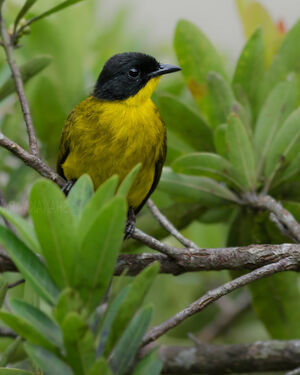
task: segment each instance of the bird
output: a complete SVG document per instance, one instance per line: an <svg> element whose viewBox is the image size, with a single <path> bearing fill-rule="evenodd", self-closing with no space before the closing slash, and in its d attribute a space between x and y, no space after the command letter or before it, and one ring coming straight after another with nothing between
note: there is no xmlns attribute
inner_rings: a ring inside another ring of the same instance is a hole
<svg viewBox="0 0 300 375"><path fill-rule="evenodd" d="M113 56L107 60L101 71L91 94L74 107L67 119L62 132L58 153L57 166L57 173L68 181L62 189L67 195L75 182L83 174L88 174L92 179L95 190L107 179L116 173L119 177L119 184L136 164L141 163L140 169L127 195L128 213L125 238L130 238L135 225L135 217L156 188L159 181L166 156L167 145L166 136L166 128L157 108L151 97L162 75L168 74L182 69L175 65L159 63L153 56L138 52L125 52Z"/></svg>

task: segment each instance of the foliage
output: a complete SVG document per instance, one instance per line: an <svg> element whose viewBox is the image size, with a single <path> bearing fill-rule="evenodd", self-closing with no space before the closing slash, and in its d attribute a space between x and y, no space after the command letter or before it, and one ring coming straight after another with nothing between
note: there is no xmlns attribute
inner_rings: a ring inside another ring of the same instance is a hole
<svg viewBox="0 0 300 375"><path fill-rule="evenodd" d="M269 193L280 201L299 219L299 97L299 49L295 48L300 36L299 22L284 36L263 7L253 0L236 0L247 40L236 65L233 77L229 76L223 59L204 33L186 19L179 22L175 31L174 46L185 84L180 79L157 93L155 100L168 129L168 148L167 163L155 199L161 209L174 224L202 247L215 247L256 243L277 243L287 241L264 213L244 207L243 203L252 192ZM0 208L0 214L14 226L15 234L0 226L0 242L5 247L26 281L25 286L7 291L7 280L17 281L19 274L6 274L0 280L0 301L9 300L0 313L1 320L27 341L1 339L1 374L32 374L41 372L55 374L122 374L128 370L135 374L160 374L162 364L154 351L130 368L153 313L146 296L152 285L149 300L155 304L154 321L161 321L194 300L210 286L228 279L226 272L189 274L174 278L164 275L156 276L158 265L150 266L129 283L123 274L118 289L112 277L119 250L144 251L138 242L129 241L122 245L126 207L124 198L137 170L133 171L116 193L118 178L114 175L94 193L89 176L82 176L66 199L57 187L47 181L38 181L30 192L30 219L16 215L12 210ZM68 112L89 92L104 61L114 53L129 50L146 50L140 33L131 34L126 27L130 13L126 7L122 8L107 22L105 15L95 23L97 1L47 1L26 0L21 7L8 1L4 5L13 31L19 31L14 42L20 47L15 51L26 88L43 156L54 166L60 132ZM260 323L262 322L271 337L282 339L298 338L300 330L297 312L300 308L296 274L284 273L255 283L250 287L254 306L258 319L249 313L243 321L231 326L229 336L221 335L221 340L240 340L246 334L249 341L268 337ZM24 125L4 58L0 56L1 131L25 146ZM1 182L7 202L23 202L35 175L6 151L0 149ZM165 340L174 344L174 339L186 339L186 333L198 331L212 322L219 309L215 304L172 331ZM145 211L137 218L137 226L154 237L163 238L168 235L149 214ZM107 297L106 292L111 282L113 292ZM79 2L64 12L56 12ZM10 369L3 366L14 366L22 369ZM22 359L26 364L15 364Z"/></svg>
<svg viewBox="0 0 300 375"><path fill-rule="evenodd" d="M263 28L254 28L250 17L244 17L246 2L239 1L240 11L242 15L246 32L253 31L239 57L232 80L228 78L222 60L209 40L196 26L185 20L179 21L175 31L174 46L186 84L199 110L198 112L168 94L160 96L157 102L168 127L183 139L194 152L188 154L184 148L178 147L178 152L170 161L170 167L165 168L159 187L161 191L169 194L172 200L200 204L212 211L223 205L235 212L235 216L230 225L228 243L233 246L254 243L278 243L277 229L273 229L266 216L257 211L245 210L242 201L247 202L247 195L256 192L268 193L280 200L285 191L283 204L288 201L289 209L299 218L298 204L288 192L290 185L300 180L299 160L300 156L299 129L300 118L299 97L299 50L295 49L296 39L300 37L300 21L289 31L281 42L276 28L267 14L259 4L249 1L247 3L258 19L262 19ZM285 339L299 337L300 327L297 316L291 312L300 309L300 301L296 275L279 275L257 282L251 288L254 305L259 317L274 338ZM268 50L271 36L271 28L278 41L278 52ZM180 127L174 115L179 108L183 108L185 115L176 118L180 120ZM264 56L267 51L269 59L274 58L266 67ZM278 242L287 241L282 235ZM276 302L272 291L276 291Z"/></svg>
<svg viewBox="0 0 300 375"><path fill-rule="evenodd" d="M141 307L144 298L158 271L158 264L154 263L139 274L137 278L105 302L105 294L111 281L117 257L123 240L127 209L125 197L128 191L124 188L115 196L115 177L111 178L93 194L93 186L90 177L84 174L74 186L67 199L55 184L47 180L37 181L33 186L30 197L30 211L33 221L33 227L28 231L28 223L5 210L0 211L18 228L19 237L0 225L0 241L16 264L25 280L35 291L39 298L39 302L37 306L21 298L9 298L10 312L3 308L0 312L0 319L27 341L23 347L31 360L47 374L91 374L102 373L122 375L129 369L151 320L152 306ZM139 363L137 370L151 369L150 374L159 374L160 364L153 355L150 360ZM92 212L98 212L86 223L84 231L79 230L82 218ZM45 263L34 253L35 248L26 245L39 243L39 249ZM2 358L2 366L10 361L8 355ZM127 184L128 189L136 173L132 173ZM102 303L107 308L98 313L97 308ZM17 338L10 351L15 350L15 346L21 343Z"/></svg>

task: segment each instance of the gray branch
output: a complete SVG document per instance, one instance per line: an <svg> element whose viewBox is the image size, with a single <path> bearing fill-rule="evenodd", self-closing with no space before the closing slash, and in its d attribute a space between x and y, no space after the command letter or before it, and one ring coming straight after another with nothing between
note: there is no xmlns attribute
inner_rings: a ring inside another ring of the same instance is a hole
<svg viewBox="0 0 300 375"><path fill-rule="evenodd" d="M158 354L163 362L163 373L172 375L179 374L185 375L192 374L222 374L279 371L287 371L300 367L300 340L281 341L277 340L271 340L273 341L257 342L251 344L221 345L200 344L195 346L186 347L170 346L164 346L160 347ZM298 372L292 372L288 374L295 374Z"/></svg>
<svg viewBox="0 0 300 375"><path fill-rule="evenodd" d="M33 155L39 157L39 149L37 140L33 124L28 101L25 95L24 87L22 79L21 73L15 61L13 54L13 47L10 36L6 29L5 22L2 16L2 7L0 7L0 24L2 40L2 45L3 45L7 61L12 74L12 77L14 82L21 107L26 125L28 135L29 139L30 150Z"/></svg>
<svg viewBox="0 0 300 375"><path fill-rule="evenodd" d="M167 218L166 216L162 214L158 208L151 199L148 199L147 204L149 209L153 216L160 224L163 228L173 236L182 244L186 247L194 248L198 248L197 245L190 240L184 237Z"/></svg>
<svg viewBox="0 0 300 375"><path fill-rule="evenodd" d="M152 328L145 336L143 340L143 345L147 345L156 340L170 330L177 326L191 316L202 310L212 303L235 290L251 283L255 281L279 272L292 270L298 267L296 260L292 258L287 258L259 268L255 270L230 281L214 289L209 291L201 297L173 316L159 325Z"/></svg>

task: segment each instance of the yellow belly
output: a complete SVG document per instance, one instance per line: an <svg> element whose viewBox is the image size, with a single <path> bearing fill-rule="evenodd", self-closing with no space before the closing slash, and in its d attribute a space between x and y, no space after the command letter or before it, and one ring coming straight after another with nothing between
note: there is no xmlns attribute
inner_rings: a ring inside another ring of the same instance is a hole
<svg viewBox="0 0 300 375"><path fill-rule="evenodd" d="M165 128L153 102L149 99L138 106L128 105L123 102L106 102L90 97L76 107L67 124L70 142L68 155L62 166L65 177L69 180L78 178L84 173L89 173L94 183L95 189L113 174L119 174L120 183L133 167L139 163L143 164L128 196L128 205L134 208L138 207L146 197L153 183L156 163L160 158L164 158L165 149Z"/></svg>

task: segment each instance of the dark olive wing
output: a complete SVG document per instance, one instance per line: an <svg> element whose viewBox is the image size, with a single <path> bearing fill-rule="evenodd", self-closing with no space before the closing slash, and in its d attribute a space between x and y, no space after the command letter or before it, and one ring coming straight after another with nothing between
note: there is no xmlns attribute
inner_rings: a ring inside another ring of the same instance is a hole
<svg viewBox="0 0 300 375"><path fill-rule="evenodd" d="M155 172L153 182L151 187L147 195L140 205L134 211L136 215L142 208L149 198L156 188L159 182L161 175L163 166L165 161L166 155L166 139L165 137L161 154L155 165Z"/></svg>
<svg viewBox="0 0 300 375"><path fill-rule="evenodd" d="M64 126L61 138L58 152L57 165L56 164L57 173L64 178L65 178L64 172L62 166L68 156L70 151L71 129L73 125L75 120L75 116L76 116L74 111L72 111L70 115L68 117Z"/></svg>

